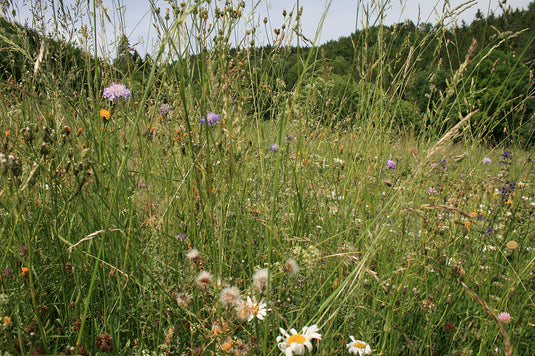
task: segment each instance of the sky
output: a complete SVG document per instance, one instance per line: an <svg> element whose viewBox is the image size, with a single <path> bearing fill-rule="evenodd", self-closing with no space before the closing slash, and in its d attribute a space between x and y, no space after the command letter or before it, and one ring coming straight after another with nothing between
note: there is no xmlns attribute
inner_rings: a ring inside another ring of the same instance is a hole
<svg viewBox="0 0 535 356"><path fill-rule="evenodd" d="M346 36L363 27L364 9L377 15L377 4L385 4L383 23L387 25L402 22L408 19L416 23L425 22L436 23L443 13L445 0L429 0L425 1L415 0L330 0L330 7L326 9L329 0L300 0L298 5L303 7L302 21L302 34L316 44L320 44ZM118 28L124 28L132 46L142 55L155 52L157 44L149 0L102 0L111 21L106 23L105 28L98 30L102 42L113 43L118 35ZM285 8L288 13L297 5L297 0L244 0L246 5L244 13L246 21L237 26L238 31L243 33L254 23L258 24L256 45L266 45L273 40L273 30L281 26L284 20L282 13ZM457 14L458 24L462 20L470 24L479 8L486 16L493 11L497 16L502 13L498 0L449 0L449 9L453 10L459 6L464 10ZM527 9L531 0L502 0L506 7ZM16 20L21 23L31 18L31 11L27 5L19 9ZM169 1L153 0L163 15L169 5ZM74 0L64 0L65 4L72 6L78 1L85 5L88 1ZM212 4L224 7L225 0L212 0ZM318 24L325 13L323 26L317 36ZM89 21L80 15L78 21L78 26ZM270 20L265 28L262 22L265 16ZM33 0L25 0L21 3L29 3ZM251 14L252 7L255 7L255 12ZM238 0L231 0L236 4Z"/></svg>

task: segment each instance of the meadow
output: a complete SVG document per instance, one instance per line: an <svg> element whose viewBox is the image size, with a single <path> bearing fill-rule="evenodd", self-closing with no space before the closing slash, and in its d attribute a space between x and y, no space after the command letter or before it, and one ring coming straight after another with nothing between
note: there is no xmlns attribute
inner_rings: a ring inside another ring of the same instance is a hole
<svg viewBox="0 0 535 356"><path fill-rule="evenodd" d="M359 72L358 84L352 76L338 76L359 95L350 112L340 109L349 97L330 81L329 63L320 53L303 49L309 44L298 28L307 9L289 8L283 24L271 24L270 19L249 22L245 33L238 24L254 8L244 2L196 1L169 4L169 9L152 8L160 43L154 55L139 67L125 44L120 60L103 60L97 56L99 23L107 14L99 1L89 2L91 26L79 31L82 66L62 66L43 51L31 52L27 43L2 35L10 50L24 54L26 66L19 77L4 80L0 102L0 350L2 354L127 355L421 355L535 355L535 211L533 143L522 141L514 128L498 139L489 137L487 127L502 127L504 114L522 113L533 94L533 78L506 75L511 86L530 83L520 101L482 101L474 80L478 66L494 54L501 42L460 54L461 62L450 70L446 88L429 99L428 111L406 114L401 98L416 75L417 57L432 44L440 47L447 21L463 9L452 9L430 35L406 44L407 56L388 61L386 54L395 40L386 40L378 29L365 26L361 34L375 33L379 47L355 46L353 70ZM291 89L281 78L285 53L295 40L301 57ZM363 24L380 20L388 2L363 6ZM271 45L254 51L255 32L273 25ZM54 16L49 21L72 30L69 17Z"/></svg>

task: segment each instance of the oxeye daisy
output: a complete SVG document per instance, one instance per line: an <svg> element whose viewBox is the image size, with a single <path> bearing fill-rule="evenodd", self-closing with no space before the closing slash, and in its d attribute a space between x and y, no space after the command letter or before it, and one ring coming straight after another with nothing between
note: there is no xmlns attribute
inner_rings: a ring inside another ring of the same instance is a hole
<svg viewBox="0 0 535 356"><path fill-rule="evenodd" d="M290 333L287 333L284 329L280 328L280 331L283 336L277 336L278 347L286 356L299 355L304 355L307 348L310 353L312 350L312 345L311 340L316 339L321 340L321 334L318 333L319 329L317 325L313 325L309 327L303 327L301 333L297 333L295 329L290 329Z"/></svg>
<svg viewBox="0 0 535 356"><path fill-rule="evenodd" d="M347 348L349 353L354 354L359 354L360 356L365 355L370 355L372 351L370 345L363 341L354 339L354 336L350 336L351 340L351 342L346 345Z"/></svg>
<svg viewBox="0 0 535 356"><path fill-rule="evenodd" d="M260 320L263 320L267 314L268 309L266 303L261 300L260 302L257 302L255 297L251 298L250 296L247 296L247 299L241 303L236 307L236 311L238 318L242 320L246 320L249 322L253 320L255 316Z"/></svg>

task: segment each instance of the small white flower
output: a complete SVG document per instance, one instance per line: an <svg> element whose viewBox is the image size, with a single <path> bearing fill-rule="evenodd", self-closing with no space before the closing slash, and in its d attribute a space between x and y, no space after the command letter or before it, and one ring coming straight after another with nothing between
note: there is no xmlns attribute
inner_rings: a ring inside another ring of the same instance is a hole
<svg viewBox="0 0 535 356"><path fill-rule="evenodd" d="M284 329L280 328L280 331L283 336L277 336L278 348L287 356L300 355L304 355L306 351L305 346L310 353L313 347L311 341L311 340L316 339L321 340L321 334L318 333L319 329L317 325L313 325L309 327L303 327L302 332L298 333L294 328L290 329L290 333L287 333Z"/></svg>
<svg viewBox="0 0 535 356"><path fill-rule="evenodd" d="M354 336L350 336L351 340L351 342L346 345L347 348L349 353L354 354L359 354L360 356L365 355L370 355L372 351L370 345L363 341L354 339Z"/></svg>

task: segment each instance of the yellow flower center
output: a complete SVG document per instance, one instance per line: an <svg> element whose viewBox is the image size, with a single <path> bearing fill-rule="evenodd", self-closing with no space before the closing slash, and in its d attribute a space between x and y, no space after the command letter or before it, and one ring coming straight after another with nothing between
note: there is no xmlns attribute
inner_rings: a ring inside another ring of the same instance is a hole
<svg viewBox="0 0 535 356"><path fill-rule="evenodd" d="M306 342L306 338L302 335L300 334L297 334L290 336L287 341L288 343L289 344L294 343L294 342L299 344L303 344Z"/></svg>
<svg viewBox="0 0 535 356"><path fill-rule="evenodd" d="M356 342L352 345L357 348L365 348L366 344L362 342L356 341L358 342Z"/></svg>

